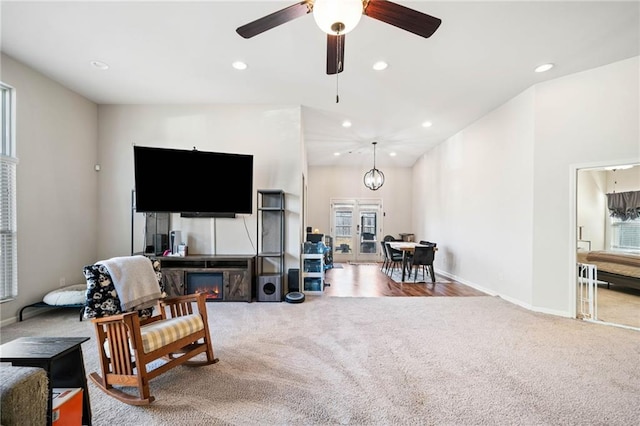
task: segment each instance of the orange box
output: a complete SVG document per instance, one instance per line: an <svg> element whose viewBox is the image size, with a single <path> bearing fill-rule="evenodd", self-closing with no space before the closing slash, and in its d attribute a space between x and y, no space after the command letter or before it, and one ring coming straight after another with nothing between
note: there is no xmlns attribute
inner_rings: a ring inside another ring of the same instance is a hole
<svg viewBox="0 0 640 426"><path fill-rule="evenodd" d="M53 388L52 399L52 426L82 426L82 414L83 392L82 388Z"/></svg>

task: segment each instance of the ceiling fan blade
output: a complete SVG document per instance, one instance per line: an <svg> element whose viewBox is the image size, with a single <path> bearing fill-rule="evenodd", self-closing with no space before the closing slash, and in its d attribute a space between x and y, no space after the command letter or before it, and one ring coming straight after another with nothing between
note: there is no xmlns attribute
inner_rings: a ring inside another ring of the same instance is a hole
<svg viewBox="0 0 640 426"><path fill-rule="evenodd" d="M303 0L303 1L265 16L254 21L237 28L236 32L244 38L250 38L261 33L280 25L310 13L312 9L311 5L312 1L310 0Z"/></svg>
<svg viewBox="0 0 640 426"><path fill-rule="evenodd" d="M335 35L327 34L327 74L338 74L344 70L344 51L345 35Z"/></svg>
<svg viewBox="0 0 640 426"><path fill-rule="evenodd" d="M430 37L438 28L441 23L441 19L426 14L386 0L369 0L363 13L367 16L384 22L426 38Z"/></svg>

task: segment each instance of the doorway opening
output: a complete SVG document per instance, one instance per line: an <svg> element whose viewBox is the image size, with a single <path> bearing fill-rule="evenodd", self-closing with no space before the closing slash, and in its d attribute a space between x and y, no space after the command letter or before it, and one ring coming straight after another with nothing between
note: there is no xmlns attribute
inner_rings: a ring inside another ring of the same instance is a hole
<svg viewBox="0 0 640 426"><path fill-rule="evenodd" d="M640 262L640 219L630 220L621 220L611 215L609 200L613 199L612 194L640 191L640 163L623 164L581 168L576 168L576 187L575 244L577 267L577 287L575 292L576 308L576 317L596 322L640 329L640 267L634 268L623 263ZM588 265L592 270L593 279L589 279L588 274L582 273ZM618 258L624 265L618 265Z"/></svg>
<svg viewBox="0 0 640 426"><path fill-rule="evenodd" d="M331 210L330 231L333 238L335 262L378 262L381 258L381 243L383 232L383 226L382 199L331 199Z"/></svg>

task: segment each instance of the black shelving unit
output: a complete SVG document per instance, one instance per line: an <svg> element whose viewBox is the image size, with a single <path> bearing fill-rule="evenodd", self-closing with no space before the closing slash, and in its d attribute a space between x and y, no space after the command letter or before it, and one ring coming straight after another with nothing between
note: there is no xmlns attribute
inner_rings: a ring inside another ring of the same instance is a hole
<svg viewBox="0 0 640 426"><path fill-rule="evenodd" d="M285 293L284 288L285 208L285 195L283 190L258 190L257 227L257 234L258 242L257 247L256 278L257 282L256 291L256 298L258 302L275 301L281 302Z"/></svg>

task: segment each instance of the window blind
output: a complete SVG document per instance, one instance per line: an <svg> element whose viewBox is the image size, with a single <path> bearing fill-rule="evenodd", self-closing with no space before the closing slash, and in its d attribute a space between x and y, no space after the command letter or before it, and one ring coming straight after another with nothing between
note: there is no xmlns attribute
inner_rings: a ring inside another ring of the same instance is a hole
<svg viewBox="0 0 640 426"><path fill-rule="evenodd" d="M12 298L17 295L17 256L15 255L17 250L17 240L15 212L16 208L15 197L16 165L14 160L8 157L2 156L0 159L0 187L2 191L2 196L0 199L0 279L3 283L0 287L0 300Z"/></svg>
<svg viewBox="0 0 640 426"><path fill-rule="evenodd" d="M613 219L611 226L612 233L611 234L611 246L613 249L637 251L640 250L640 219L623 221L618 219Z"/></svg>
<svg viewBox="0 0 640 426"><path fill-rule="evenodd" d="M10 86L0 83L0 107L2 138L0 149L0 301L11 299L17 297L17 230L16 207L16 169L14 124L15 120L14 95L13 90Z"/></svg>

